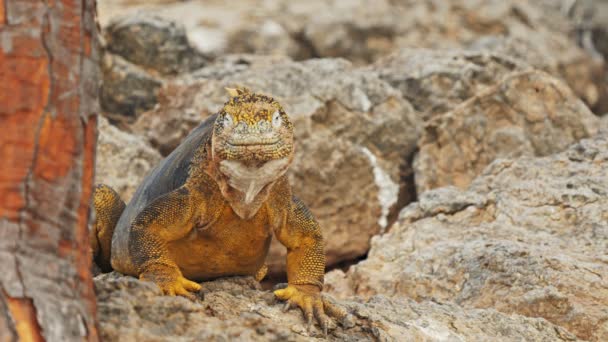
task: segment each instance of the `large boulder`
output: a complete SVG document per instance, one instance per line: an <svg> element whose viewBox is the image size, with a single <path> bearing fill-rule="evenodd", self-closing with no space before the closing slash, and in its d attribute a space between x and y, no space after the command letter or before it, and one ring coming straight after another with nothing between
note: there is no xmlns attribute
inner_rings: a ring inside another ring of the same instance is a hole
<svg viewBox="0 0 608 342"><path fill-rule="evenodd" d="M326 253L329 265L364 255L369 247L369 238L388 225L390 212L399 201L410 202L400 190L401 176L409 166L407 162L415 148L421 121L409 103L402 98L399 92L370 72L354 68L349 62L339 59L322 59L303 62L294 62L286 60L234 58L230 62L224 61L169 84L163 90L162 100L157 108L141 116L133 127L134 131L150 140L152 144L166 154L176 146L191 128L198 124L203 118L217 111L226 100L224 87L240 85L249 87L253 90L274 95L285 107L295 124L297 144L295 160L289 176L294 187L294 193L306 202L320 222L327 237ZM282 271L285 249L275 242L268 259L272 273Z"/></svg>
<svg viewBox="0 0 608 342"><path fill-rule="evenodd" d="M104 116L98 116L99 124L98 126L99 132L97 144L95 179L95 183L102 183L110 186L117 191L123 200L128 201L131 197L149 170L159 163L162 158L158 151L153 148L142 138L120 130L116 127L110 124Z"/></svg>
<svg viewBox="0 0 608 342"><path fill-rule="evenodd" d="M588 137L597 131L598 120L564 83L540 71L526 71L509 75L496 85L481 92L449 112L434 118L427 123L419 143L419 152L414 163L416 186L419 194L431 189L449 185L465 188L488 165L497 158L522 156L543 156L558 152L580 139Z"/></svg>
<svg viewBox="0 0 608 342"><path fill-rule="evenodd" d="M540 341L570 341L575 339L573 335L543 319L523 317L519 315L504 315L492 309L486 310L474 309L464 310L456 305L430 302L418 303L413 301L376 296L367 301L343 301L337 302L353 315L344 325L334 325L326 338L316 327L308 333L302 314L295 309L286 313L282 311L283 303L276 303L271 292L261 290L259 284L251 278L232 278L203 283L203 289L195 301L179 297L162 296L160 290L153 284L112 273L99 276L94 279L96 293L98 301L98 316L101 339L109 341L164 341L168 340L261 341L309 341L313 340L350 341L374 340L383 341L426 340L490 340L513 341L529 340Z"/></svg>
<svg viewBox="0 0 608 342"><path fill-rule="evenodd" d="M564 152L551 156L496 160L465 190L449 187L432 190L421 195L418 201L401 210L399 221L386 234L374 238L368 258L350 269L346 275L336 270L326 280L328 290L368 297L379 294L397 297L403 296L420 301L452 301L464 308L493 308L504 313L544 318L567 329L582 339L604 341L608 339L608 265L606 255L608 236L608 134L603 132L593 138L576 143Z"/></svg>
<svg viewBox="0 0 608 342"><path fill-rule="evenodd" d="M426 121L438 115L453 109L458 105L479 93L501 81L505 76L517 71L530 70L532 67L516 58L503 54L484 51L475 51L454 49L450 50L437 50L417 48L404 48L390 55L380 59L367 68L401 92L404 98L408 100Z"/></svg>
<svg viewBox="0 0 608 342"><path fill-rule="evenodd" d="M579 47L566 35L553 32L539 31L541 32L533 31L507 37L501 36L495 36L483 37L472 44L472 48L511 56L519 59L538 69L564 80L577 96L584 100L586 104L598 114L608 111L608 88L605 80L606 66L604 60L590 53Z"/></svg>
<svg viewBox="0 0 608 342"><path fill-rule="evenodd" d="M105 53L101 61L102 81L100 89L99 97L101 108L110 116L115 120L131 122L135 120L138 115L153 108L157 102L158 92L164 81L160 78L152 75L140 67L129 62L119 56Z"/></svg>
<svg viewBox="0 0 608 342"><path fill-rule="evenodd" d="M150 13L140 13L133 15L123 16L113 19L104 30L105 45L107 50L112 53L120 56L132 63L164 75L172 75L197 69L205 65L207 59L189 43L184 27L178 23Z"/></svg>

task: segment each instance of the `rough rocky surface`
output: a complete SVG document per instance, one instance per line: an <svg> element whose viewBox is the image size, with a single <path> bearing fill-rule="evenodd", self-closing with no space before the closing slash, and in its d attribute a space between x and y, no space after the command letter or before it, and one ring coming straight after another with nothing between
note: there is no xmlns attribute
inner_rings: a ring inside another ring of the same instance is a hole
<svg viewBox="0 0 608 342"><path fill-rule="evenodd" d="M158 91L162 84L162 79L153 76L138 66L128 62L119 56L109 54L105 54L101 63L101 67L103 78L102 84L100 90L100 103L102 108L109 116L116 120L125 121L132 121L142 112L152 109L157 102Z"/></svg>
<svg viewBox="0 0 608 342"><path fill-rule="evenodd" d="M579 45L583 47L588 53L597 58L602 57L605 64L608 59L608 2L601 0L589 0L569 1L561 0L562 12L567 13L569 17L574 23L574 34ZM601 95L608 93L608 67L605 67L603 73L595 74L600 80L603 78L604 92L601 92L596 112L600 114L608 113L608 96ZM551 1L547 0L549 4L555 6L556 4Z"/></svg>
<svg viewBox="0 0 608 342"><path fill-rule="evenodd" d="M107 50L112 53L118 55L135 64L145 68L154 70L164 75L172 75L197 69L203 66L206 62L206 58L189 43L184 27L176 22L170 21L158 16L152 15L137 14L137 15L120 17L113 20L104 30L105 45Z"/></svg>
<svg viewBox="0 0 608 342"><path fill-rule="evenodd" d="M601 1L510 0L506 1L460 0L353 1L315 0L300 2L285 0L272 0L261 2L246 0L232 1L230 7L218 0L163 3L155 6L146 2L129 0L131 10L145 9L147 13L172 19L186 25L191 40L208 53L220 56L226 53L249 53L283 55L299 60L314 57L343 57L357 64L369 63L403 48L477 49L484 48L522 59L529 64L565 79L571 88L598 114L608 111L605 65L600 53L606 44ZM104 5L109 9L101 12L112 13L112 5ZM102 23L108 23L107 16L102 15Z"/></svg>
<svg viewBox="0 0 608 342"><path fill-rule="evenodd" d="M309 1L306 6L290 2L267 8L266 15L255 16L261 21L273 22L276 27L289 32L289 36L303 47L298 50L290 45L282 53L298 59L311 55L321 57L345 57L359 64L371 62L402 48L431 48L452 49L480 47L519 58L535 67L565 79L572 89L591 107L600 112L608 110L604 99L608 94L604 74L604 61L576 45L575 26L582 14L570 19L562 6L557 6L536 1L494 1L462 0L440 1L436 0L416 1L361 1L344 2L324 1ZM263 53L268 52L267 45L276 39L269 37L267 41L262 34L244 49L234 51ZM254 20L231 36L237 39L230 46L244 47L239 38L246 37L250 27L258 27L262 24ZM576 13L600 10L599 6L585 6L577 5ZM602 32L596 23L594 39L600 50ZM597 22L601 22L602 14L591 17ZM301 51L306 48L310 50L308 54Z"/></svg>
<svg viewBox="0 0 608 342"><path fill-rule="evenodd" d="M106 118L99 116L99 132L97 144L97 160L95 172L95 182L107 184L117 191L123 200L128 201L143 179L149 170L157 164L161 159L161 155L147 143L144 139L120 130L114 126L110 124Z"/></svg>
<svg viewBox="0 0 608 342"><path fill-rule="evenodd" d="M542 72L534 71L526 71L509 75L495 86L480 92L451 111L435 118L426 124L423 134L418 143L420 150L414 162L416 186L419 194L431 189L449 185L465 188L488 165L497 158L529 155L542 156L561 151L574 142L594 134L597 130L598 120L564 83Z"/></svg>
<svg viewBox="0 0 608 342"><path fill-rule="evenodd" d="M541 341L572 341L576 338L564 329L557 327L543 319L502 314L492 309L472 309L464 310L453 304L429 302L417 303L411 300L399 299L390 299L384 296L375 296L365 301L339 301L353 316L345 325L334 325L326 339L316 327L308 333L301 313L294 309L286 313L282 312L282 303L276 303L271 292L261 290L258 283L251 278L232 278L203 283L203 289L195 302L184 298L162 296L159 289L151 283L142 282L132 277L122 277L115 273L95 277L95 288L98 299L98 316L100 323L100 335L103 340L188 341L212 340L217 341L305 341L315 340L348 341L375 340L384 341L423 340L438 340L455 341L462 340Z"/></svg>
<svg viewBox="0 0 608 342"><path fill-rule="evenodd" d="M407 99L422 116L426 120L455 108L459 104L488 88L500 82L505 76L517 71L530 70L531 66L517 59L504 54L454 49L450 50L442 50L406 48L381 59L371 65L368 69L400 91L405 99Z"/></svg>
<svg viewBox="0 0 608 342"><path fill-rule="evenodd" d="M433 190L422 194L419 200L402 210L399 221L384 235L374 238L368 258L350 269L346 275L336 270L327 278L328 290L343 295L354 294L364 297L380 294L397 297L401 296L421 301L431 300L451 301L465 308L494 308L501 312L544 318L567 329L582 339L601 341L608 339L608 263L606 257L608 241L608 135L605 131L593 138L576 143L564 152L550 156L495 160L465 191L450 187Z"/></svg>
<svg viewBox="0 0 608 342"><path fill-rule="evenodd" d="M296 127L297 150L295 159L289 175L296 194L307 204L320 222L326 236L332 236L327 240L326 251L329 265L363 255L369 247L369 238L387 225L392 207L408 196L411 189L400 185L403 168L408 168L407 161L414 151L420 125L420 119L407 101L403 100L399 92L372 73L354 68L349 62L339 59L323 59L300 62L279 59L263 62L252 59L234 57L203 69L194 74L170 83L161 91L159 107L142 115L133 126L135 132L149 139L153 145L165 154L171 151L201 119L217 111L226 99L224 87L238 85L246 86L256 91L272 94L285 106ZM272 272L282 273L285 249L275 242L268 258Z"/></svg>
<svg viewBox="0 0 608 342"><path fill-rule="evenodd" d="M381 0L235 1L105 0L99 3L108 52L103 62L104 80L101 97L106 114L128 134L101 120L96 180L109 183L127 199L151 166L177 146L192 128L217 110L226 99L225 86L243 85L279 98L296 124L297 153L289 176L296 192L321 221L327 241L328 266L344 267L327 273L325 289L353 314L355 326L332 329L328 340L390 340L503 341L608 340L608 114L608 81L605 59L608 53L606 0ZM233 278L203 283L205 301L163 297L155 286L113 274L96 277L101 332L104 340L321 340L318 329L309 335L298 311L283 314L271 295L249 278ZM275 242L268 257L274 279L283 274L284 248ZM346 270L346 266L370 252L368 258Z"/></svg>
<svg viewBox="0 0 608 342"><path fill-rule="evenodd" d="M591 53L600 54L608 58L608 2L601 0L579 0L575 1L561 0L557 1L551 0L543 0L542 4L547 7L557 9L569 17L573 23L572 30L580 46L581 46Z"/></svg>
<svg viewBox="0 0 608 342"><path fill-rule="evenodd" d="M528 63L535 68L542 70L556 77L562 78L579 98L584 100L595 112L600 113L608 110L606 99L608 92L607 84L605 78L606 67L603 59L593 55L580 48L573 45L572 40L566 36L549 32L539 32L533 31L520 35L508 37L497 36L483 37L472 44L472 48L510 56L517 58Z"/></svg>

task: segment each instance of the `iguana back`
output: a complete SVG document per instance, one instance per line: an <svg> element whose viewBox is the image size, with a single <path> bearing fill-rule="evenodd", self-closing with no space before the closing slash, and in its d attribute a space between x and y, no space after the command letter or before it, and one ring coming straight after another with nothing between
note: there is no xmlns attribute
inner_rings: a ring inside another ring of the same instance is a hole
<svg viewBox="0 0 608 342"><path fill-rule="evenodd" d="M188 177L188 173L191 161L198 148L209 141L217 114L207 118L188 135L183 142L146 176L127 205L119 219L114 231L112 238L112 253L119 257L112 259L125 261L124 265L131 264L128 260L127 245L129 238L129 228L136 216L151 202L155 199L172 191L184 185Z"/></svg>

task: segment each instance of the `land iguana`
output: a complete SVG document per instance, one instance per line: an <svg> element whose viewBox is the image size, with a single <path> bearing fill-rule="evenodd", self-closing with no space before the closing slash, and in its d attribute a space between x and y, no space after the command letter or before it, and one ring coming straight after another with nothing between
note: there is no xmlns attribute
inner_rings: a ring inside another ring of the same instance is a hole
<svg viewBox="0 0 608 342"><path fill-rule="evenodd" d="M165 295L180 295L192 298L202 288L197 282L230 275L252 275L259 281L266 275L265 261L273 234L287 249L287 286L274 292L276 298L286 301L285 310L298 306L303 312L310 328L314 316L326 334L330 320L327 315L342 319L347 316L346 312L321 295L324 277L325 259L321 229L305 205L293 195L285 173L294 157L294 139L293 126L281 105L271 97L254 93L245 88L227 89L230 98L219 112L209 117L196 127L178 147L147 175L127 206L109 186L97 185L93 199L96 218L91 244L95 261L103 271L115 270L157 284Z"/></svg>

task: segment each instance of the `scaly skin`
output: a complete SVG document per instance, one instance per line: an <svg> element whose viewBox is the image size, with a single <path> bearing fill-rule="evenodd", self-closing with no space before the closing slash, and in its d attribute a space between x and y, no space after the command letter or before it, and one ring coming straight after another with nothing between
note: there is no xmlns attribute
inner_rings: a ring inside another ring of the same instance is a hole
<svg viewBox="0 0 608 342"><path fill-rule="evenodd" d="M112 270L110 262L111 248L111 242L114 229L119 218L126 206L115 191L106 185L98 185L95 190L94 194L93 203L96 210L96 216L94 230L90 236L90 243L92 250L93 257L95 262L103 272L108 272Z"/></svg>
<svg viewBox="0 0 608 342"><path fill-rule="evenodd" d="M193 299L193 292L201 289L197 281L232 275L251 275L260 280L265 276L267 268L264 263L273 234L287 249L287 267L288 287L274 291L277 298L287 301L286 309L297 305L303 311L310 325L314 316L326 333L330 321L325 312L342 319L346 317L346 311L333 305L321 296L325 265L322 233L317 222L303 203L292 195L291 188L284 174L293 159L294 146L293 127L282 107L273 98L252 93L245 89L227 89L231 97L217 115L211 119L214 123L203 123L143 182L126 209L116 194L107 187L101 186L95 191L94 203L98 218L95 224L96 239L91 240L97 263L107 267L111 260L112 269L156 283L166 295L182 295ZM117 225L116 210L123 212ZM112 236L110 256L110 244L108 236Z"/></svg>

